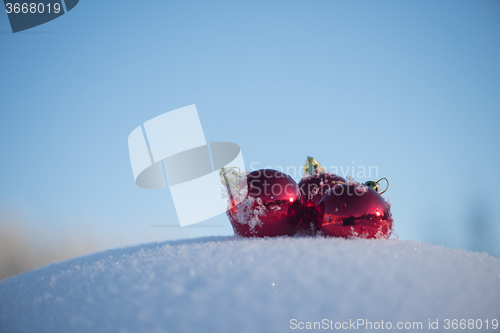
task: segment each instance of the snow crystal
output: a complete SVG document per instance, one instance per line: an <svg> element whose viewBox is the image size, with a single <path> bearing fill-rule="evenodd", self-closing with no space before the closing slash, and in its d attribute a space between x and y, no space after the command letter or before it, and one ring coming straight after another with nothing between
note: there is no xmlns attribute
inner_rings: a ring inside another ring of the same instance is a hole
<svg viewBox="0 0 500 333"><path fill-rule="evenodd" d="M306 173L301 179L301 181L305 181L311 178L313 178L313 176L308 173Z"/></svg>
<svg viewBox="0 0 500 333"><path fill-rule="evenodd" d="M363 184L359 183L355 186L355 190L358 195L361 195L367 192L369 188L369 187Z"/></svg>
<svg viewBox="0 0 500 333"><path fill-rule="evenodd" d="M265 215L267 212L267 208L263 203L261 198L257 198L249 196L244 199L241 202L237 207L237 209L234 220L242 224L248 224L251 231L254 231L257 225L261 226L262 224L260 217Z"/></svg>
<svg viewBox="0 0 500 333"><path fill-rule="evenodd" d="M346 183L348 185L355 185L360 184L356 181L355 181L353 177L349 176L347 176Z"/></svg>

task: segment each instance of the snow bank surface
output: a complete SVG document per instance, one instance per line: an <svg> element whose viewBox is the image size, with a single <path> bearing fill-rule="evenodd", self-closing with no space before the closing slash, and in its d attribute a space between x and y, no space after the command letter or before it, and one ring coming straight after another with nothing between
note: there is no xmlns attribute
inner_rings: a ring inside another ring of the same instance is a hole
<svg viewBox="0 0 500 333"><path fill-rule="evenodd" d="M8 279L0 283L0 332L273 332L306 331L307 323L321 322L323 330L316 324L316 331L337 331L334 324L367 321L376 326L390 322L394 332L398 323L422 322L422 331L427 331L429 323L438 320L439 331L445 331L445 319L482 320L482 328L467 331L490 332L492 319L500 320L500 259L487 255L408 241L386 240L350 240L326 238L303 238L245 239L230 237L213 237L191 240L150 244L99 253L55 264ZM359 325L358 330L366 330L366 325ZM486 319L490 329L486 331Z"/></svg>

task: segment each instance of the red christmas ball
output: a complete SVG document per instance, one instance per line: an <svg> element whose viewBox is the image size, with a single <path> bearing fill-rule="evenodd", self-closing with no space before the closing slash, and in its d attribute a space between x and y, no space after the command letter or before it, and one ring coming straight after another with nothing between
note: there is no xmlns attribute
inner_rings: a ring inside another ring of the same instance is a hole
<svg viewBox="0 0 500 333"><path fill-rule="evenodd" d="M228 206L227 214L233 228L235 235L246 237L285 236L283 235L293 236L297 231L303 216L303 210L302 199L298 185L291 177L279 171L268 169L264 169L251 172L247 176L247 196L238 204Z"/></svg>
<svg viewBox="0 0 500 333"><path fill-rule="evenodd" d="M327 236L350 238L388 238L391 234L393 230L393 222L390 210L390 204L377 192L368 186L350 181L349 183L337 186L327 191L321 200L318 205L318 226L322 233Z"/></svg>
<svg viewBox="0 0 500 333"><path fill-rule="evenodd" d="M310 231L311 234L318 230L317 207L320 201L328 190L333 187L346 182L345 179L337 175L327 172L324 173L318 174L313 176L309 175L304 176L298 185L302 195L304 207L304 217L300 228L306 231Z"/></svg>

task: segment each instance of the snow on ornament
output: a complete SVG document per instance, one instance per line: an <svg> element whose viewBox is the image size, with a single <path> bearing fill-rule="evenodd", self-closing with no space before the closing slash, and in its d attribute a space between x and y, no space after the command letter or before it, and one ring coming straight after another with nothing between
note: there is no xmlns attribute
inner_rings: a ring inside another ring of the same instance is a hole
<svg viewBox="0 0 500 333"><path fill-rule="evenodd" d="M387 179L383 178L376 182L370 181L364 184L358 183L351 179L345 184L341 184L332 188L326 192L318 205L318 227L323 235L328 236L347 238L387 238L392 234L393 228L393 221L390 209L390 205L382 196L389 186ZM381 193L379 183L383 179L387 180L387 188Z"/></svg>
<svg viewBox="0 0 500 333"><path fill-rule="evenodd" d="M256 237L293 236L297 231L303 216L303 210L302 197L297 183L288 175L277 170L265 169L257 170L245 175L247 186L244 193L237 189L242 200L236 200L232 194L235 188L228 177L230 170L222 169L221 174L222 181L228 188L229 197L227 215L233 228L235 235L246 237Z"/></svg>
<svg viewBox="0 0 500 333"><path fill-rule="evenodd" d="M325 194L327 190L335 186L346 183L345 179L335 174L325 171L323 167L313 157L307 157L306 165L304 167L304 176L298 184L303 198L304 210L304 217L301 228L305 234L315 234L318 229L318 225L319 221L317 211L317 206Z"/></svg>

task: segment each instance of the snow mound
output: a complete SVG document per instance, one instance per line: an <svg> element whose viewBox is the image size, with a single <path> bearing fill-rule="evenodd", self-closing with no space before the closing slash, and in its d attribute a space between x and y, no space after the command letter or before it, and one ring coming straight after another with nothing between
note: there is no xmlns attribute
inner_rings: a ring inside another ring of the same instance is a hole
<svg viewBox="0 0 500 333"><path fill-rule="evenodd" d="M157 243L107 251L54 264L0 282L0 332L272 332L295 331L292 323L322 322L343 323L351 321L390 322L394 329L398 322L422 322L423 332L428 330L429 321L439 321L439 331L444 331L445 319L482 319L485 333L485 321L500 320L500 260L485 253L475 253L408 241L388 240L353 240L303 237L262 239L246 239L231 237L213 237L191 240Z"/></svg>

